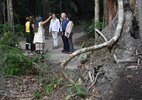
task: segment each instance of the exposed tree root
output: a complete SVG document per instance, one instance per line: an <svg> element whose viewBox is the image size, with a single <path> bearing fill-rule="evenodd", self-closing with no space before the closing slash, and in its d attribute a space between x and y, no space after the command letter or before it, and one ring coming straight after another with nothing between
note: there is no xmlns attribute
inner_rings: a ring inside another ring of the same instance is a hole
<svg viewBox="0 0 142 100"><path fill-rule="evenodd" d="M65 71L64 69L68 62L72 59L78 55L80 55L80 54L88 52L97 50L107 47L112 47L118 40L120 38L123 25L124 21L124 13L123 4L123 0L118 0L118 10L119 8L118 13L118 22L114 37L108 41L98 45L94 45L94 46L81 49L76 51L68 58L61 63L60 68L61 72L63 76L69 83L74 84L76 83L69 77L68 76Z"/></svg>
<svg viewBox="0 0 142 100"><path fill-rule="evenodd" d="M94 81L90 87L87 89L90 90L92 88L97 81L99 75L104 73L105 72L100 72L98 73L97 73Z"/></svg>

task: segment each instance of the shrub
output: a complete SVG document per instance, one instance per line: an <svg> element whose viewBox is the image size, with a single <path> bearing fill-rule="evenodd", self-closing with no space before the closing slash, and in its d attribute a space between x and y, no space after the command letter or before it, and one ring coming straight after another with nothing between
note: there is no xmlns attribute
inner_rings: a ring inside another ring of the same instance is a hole
<svg viewBox="0 0 142 100"><path fill-rule="evenodd" d="M0 44L12 46L14 46L22 39L19 37L22 37L24 32L24 27L23 26L18 24L14 26L15 30L14 32L10 32L10 27L8 22L4 23L6 24L1 24L0 27L1 31L0 29L1 36L0 37L1 37L0 42Z"/></svg>

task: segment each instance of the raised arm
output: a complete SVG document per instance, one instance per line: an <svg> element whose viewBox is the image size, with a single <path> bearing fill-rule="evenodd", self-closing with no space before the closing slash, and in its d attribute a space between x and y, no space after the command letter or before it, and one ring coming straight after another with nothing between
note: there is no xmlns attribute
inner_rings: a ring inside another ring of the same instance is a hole
<svg viewBox="0 0 142 100"><path fill-rule="evenodd" d="M51 15L48 19L40 23L42 24L40 24L41 26L47 23L51 18Z"/></svg>

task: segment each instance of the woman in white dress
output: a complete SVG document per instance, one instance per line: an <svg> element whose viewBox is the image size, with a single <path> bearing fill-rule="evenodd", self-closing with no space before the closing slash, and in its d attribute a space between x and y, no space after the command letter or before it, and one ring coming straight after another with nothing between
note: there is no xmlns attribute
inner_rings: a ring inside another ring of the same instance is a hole
<svg viewBox="0 0 142 100"><path fill-rule="evenodd" d="M37 52L42 54L44 49L45 38L44 31L45 33L45 28L44 30L43 25L47 23L47 21L48 23L51 18L51 15L46 21L42 21L42 17L38 17L36 20L36 22L34 30L35 30L35 34L33 42L35 44L36 48L36 50Z"/></svg>

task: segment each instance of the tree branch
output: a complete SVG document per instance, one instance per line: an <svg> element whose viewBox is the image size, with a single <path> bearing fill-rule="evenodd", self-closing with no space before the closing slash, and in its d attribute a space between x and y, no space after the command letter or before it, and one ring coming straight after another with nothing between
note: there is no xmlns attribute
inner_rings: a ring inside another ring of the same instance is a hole
<svg viewBox="0 0 142 100"><path fill-rule="evenodd" d="M100 36L101 34L101 36L105 41L106 43L108 41L106 37L104 36L102 32L101 32L97 29L94 30L97 32Z"/></svg>
<svg viewBox="0 0 142 100"><path fill-rule="evenodd" d="M76 51L72 54L71 55L71 56L62 62L60 66L60 69L63 76L69 83L74 84L76 83L69 77L68 76L65 71L65 69L64 71L65 67L69 61L78 55L82 54L83 53L97 50L110 46L108 47L112 47L118 40L120 38L123 25L124 19L124 13L123 4L123 0L117 0L118 2L118 10L119 8L118 13L118 22L114 37L108 41L98 45L96 45L89 47L81 49Z"/></svg>

